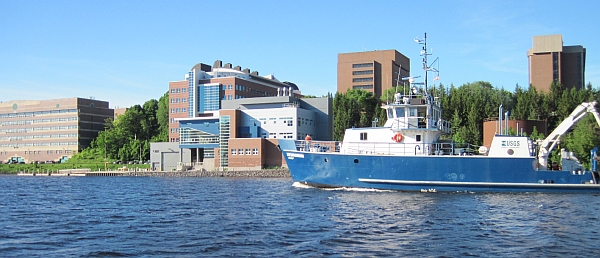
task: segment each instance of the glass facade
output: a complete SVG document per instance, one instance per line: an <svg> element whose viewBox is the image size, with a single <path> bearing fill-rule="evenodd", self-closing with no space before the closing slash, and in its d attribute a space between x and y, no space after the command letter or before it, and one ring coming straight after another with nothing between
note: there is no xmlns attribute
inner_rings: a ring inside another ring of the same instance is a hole
<svg viewBox="0 0 600 258"><path fill-rule="evenodd" d="M180 135L180 144L184 145L185 144L215 144L219 143L219 136L217 135L211 134L203 131L188 127L181 127L179 131Z"/></svg>
<svg viewBox="0 0 600 258"><path fill-rule="evenodd" d="M228 160L229 150L228 143L230 136L230 116L220 116L220 125L219 130L220 136L219 149L220 147L219 154L219 163L220 167L226 167L230 164L228 164Z"/></svg>
<svg viewBox="0 0 600 258"><path fill-rule="evenodd" d="M203 111L200 112L211 111L215 111L220 109L220 86L218 85L200 85L203 89L204 96L203 97L204 101L203 106Z"/></svg>
<svg viewBox="0 0 600 258"><path fill-rule="evenodd" d="M189 73L188 82L188 99L191 101L188 101L188 117L195 117L194 110L195 101L196 99L194 95L196 91L195 92L194 81L194 71L190 71Z"/></svg>

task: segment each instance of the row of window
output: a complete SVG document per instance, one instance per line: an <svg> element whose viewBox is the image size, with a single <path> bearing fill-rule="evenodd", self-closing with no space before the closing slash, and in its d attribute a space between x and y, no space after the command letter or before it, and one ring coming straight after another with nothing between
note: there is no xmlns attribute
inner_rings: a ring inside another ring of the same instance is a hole
<svg viewBox="0 0 600 258"><path fill-rule="evenodd" d="M247 148L244 153L244 149L231 149L231 155L258 155L258 148L255 148L251 149Z"/></svg>
<svg viewBox="0 0 600 258"><path fill-rule="evenodd" d="M183 113L187 112L187 109L185 108L171 108L171 113Z"/></svg>
<svg viewBox="0 0 600 258"><path fill-rule="evenodd" d="M172 88L171 91L172 94L181 93L186 93L187 89L188 88Z"/></svg>
<svg viewBox="0 0 600 258"><path fill-rule="evenodd" d="M289 132L282 132L278 133L274 132L272 132L268 134L268 138L278 138L277 136L279 133L279 138L286 139L293 139L293 133ZM267 138L267 133L263 132L261 135L262 138Z"/></svg>
<svg viewBox="0 0 600 258"><path fill-rule="evenodd" d="M185 103L187 102L187 98L171 98L171 103Z"/></svg>
<svg viewBox="0 0 600 258"><path fill-rule="evenodd" d="M26 112L12 113L4 114L0 114L0 119L6 118L21 117L30 117L40 115L50 114L69 113L77 113L79 109L67 109L63 110L52 110L44 111Z"/></svg>
<svg viewBox="0 0 600 258"><path fill-rule="evenodd" d="M74 141L76 142L43 142L29 143L9 144L0 144L0 147L11 147L15 148L22 147L26 147L45 146L61 146L74 145L78 145L78 142Z"/></svg>
<svg viewBox="0 0 600 258"><path fill-rule="evenodd" d="M298 117L298 126L305 125L313 125L314 121L313 119L303 118ZM283 124L287 124L287 126L293 126L293 118L291 117L280 117L279 120L283 120L282 122ZM263 124L267 124L267 118L259 118L259 121L263 122L261 123ZM277 118L268 118L269 121L273 121L273 124L277 124Z"/></svg>
<svg viewBox="0 0 600 258"><path fill-rule="evenodd" d="M418 111L417 108L410 108L398 107L394 109L388 109L388 117L394 117L394 111L395 113L395 117L399 118L401 117L405 117L406 115L406 110L408 110L408 116L411 117L415 117L418 115Z"/></svg>
<svg viewBox="0 0 600 258"><path fill-rule="evenodd" d="M45 123L56 122L77 121L79 117L69 117L67 118L63 118L43 119L25 120L13 121L1 122L0 125L4 126L17 125L25 125L35 123Z"/></svg>
<svg viewBox="0 0 600 258"><path fill-rule="evenodd" d="M224 95L222 98L222 100L232 100L232 95ZM246 97L238 95L237 95L236 94L235 99L242 99Z"/></svg>
<svg viewBox="0 0 600 258"><path fill-rule="evenodd" d="M273 96L273 95L268 93L268 92L257 90L254 89L250 87L241 85L235 85L235 87L236 91L247 92L253 93L260 96ZM233 85L229 84L230 85L222 85L221 88L223 91L228 90L233 90Z"/></svg>
<svg viewBox="0 0 600 258"><path fill-rule="evenodd" d="M373 89L373 84L368 84L364 85L356 85L351 88L355 89Z"/></svg>
<svg viewBox="0 0 600 258"><path fill-rule="evenodd" d="M78 134L46 134L44 135L27 135L23 136L7 137L6 136L0 137L0 141L17 141L31 139L55 138L74 138L78 137Z"/></svg>
<svg viewBox="0 0 600 258"><path fill-rule="evenodd" d="M46 154L55 154L53 153L59 154L63 154L63 150L48 150L47 149ZM25 151L25 155L32 154L41 154L41 151ZM72 152L72 150L64 150L64 153L67 154L71 154Z"/></svg>
<svg viewBox="0 0 600 258"><path fill-rule="evenodd" d="M366 141L367 139L368 141L368 134L365 132L361 133L360 134L360 140ZM421 135L415 135L415 138L416 142L421 142L422 138Z"/></svg>
<svg viewBox="0 0 600 258"><path fill-rule="evenodd" d="M24 128L4 129L0 129L0 132L9 133L24 133L32 131L36 131L55 130L61 130L78 129L78 125L72 125L70 126L62 126L42 127Z"/></svg>
<svg viewBox="0 0 600 258"><path fill-rule="evenodd" d="M373 77L368 77L364 78L353 78L353 82L371 82L373 81Z"/></svg>
<svg viewBox="0 0 600 258"><path fill-rule="evenodd" d="M354 68L358 68L373 67L373 63L360 63L358 64L353 64L352 67Z"/></svg>
<svg viewBox="0 0 600 258"><path fill-rule="evenodd" d="M360 70L358 71L353 71L352 74L354 75L358 75L373 74L373 70Z"/></svg>

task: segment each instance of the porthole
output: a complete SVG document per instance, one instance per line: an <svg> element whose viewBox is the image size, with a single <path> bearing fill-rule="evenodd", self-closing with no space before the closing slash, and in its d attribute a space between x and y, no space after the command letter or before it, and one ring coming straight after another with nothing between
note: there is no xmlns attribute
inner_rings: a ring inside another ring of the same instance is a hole
<svg viewBox="0 0 600 258"><path fill-rule="evenodd" d="M354 159L354 163L357 164L359 163L359 160L358 159Z"/></svg>
<svg viewBox="0 0 600 258"><path fill-rule="evenodd" d="M514 150L512 149L508 149L507 152L508 155L513 155L514 154Z"/></svg>

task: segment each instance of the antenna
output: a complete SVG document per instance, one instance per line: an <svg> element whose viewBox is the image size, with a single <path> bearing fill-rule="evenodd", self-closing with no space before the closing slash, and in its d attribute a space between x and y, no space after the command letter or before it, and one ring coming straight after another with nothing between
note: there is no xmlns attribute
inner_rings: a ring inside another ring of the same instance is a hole
<svg viewBox="0 0 600 258"><path fill-rule="evenodd" d="M422 66L425 73L424 81L423 84L425 87L425 92L426 96L428 93L428 72L430 71L435 72L437 73L435 78L434 81L439 79L439 70L436 68L432 66L436 64L437 62L439 68L439 64L438 62L439 58L436 58L431 65L428 65L428 59L427 61L428 56L432 54L432 52L427 53L427 33L424 33L424 38L420 39L417 37L413 40L417 43L423 45L420 54L423 58L422 59L423 64Z"/></svg>

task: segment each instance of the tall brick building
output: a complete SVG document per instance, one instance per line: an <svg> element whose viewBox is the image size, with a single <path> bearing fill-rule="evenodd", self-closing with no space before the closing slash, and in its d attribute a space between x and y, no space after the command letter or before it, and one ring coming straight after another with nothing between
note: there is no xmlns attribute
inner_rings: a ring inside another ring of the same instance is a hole
<svg viewBox="0 0 600 258"><path fill-rule="evenodd" d="M379 98L385 90L392 88L398 84L397 79L410 76L410 59L395 50L377 50L373 51L346 53L342 53L338 54L337 91L343 93L351 89L361 89L372 93Z"/></svg>
<svg viewBox="0 0 600 258"><path fill-rule="evenodd" d="M533 36L533 47L527 52L529 65L529 83L540 91L549 92L552 82L556 81L562 84L566 88L573 88L582 89L585 85L585 68L586 50L582 45L570 46L563 46L562 34L555 34L556 35Z"/></svg>

